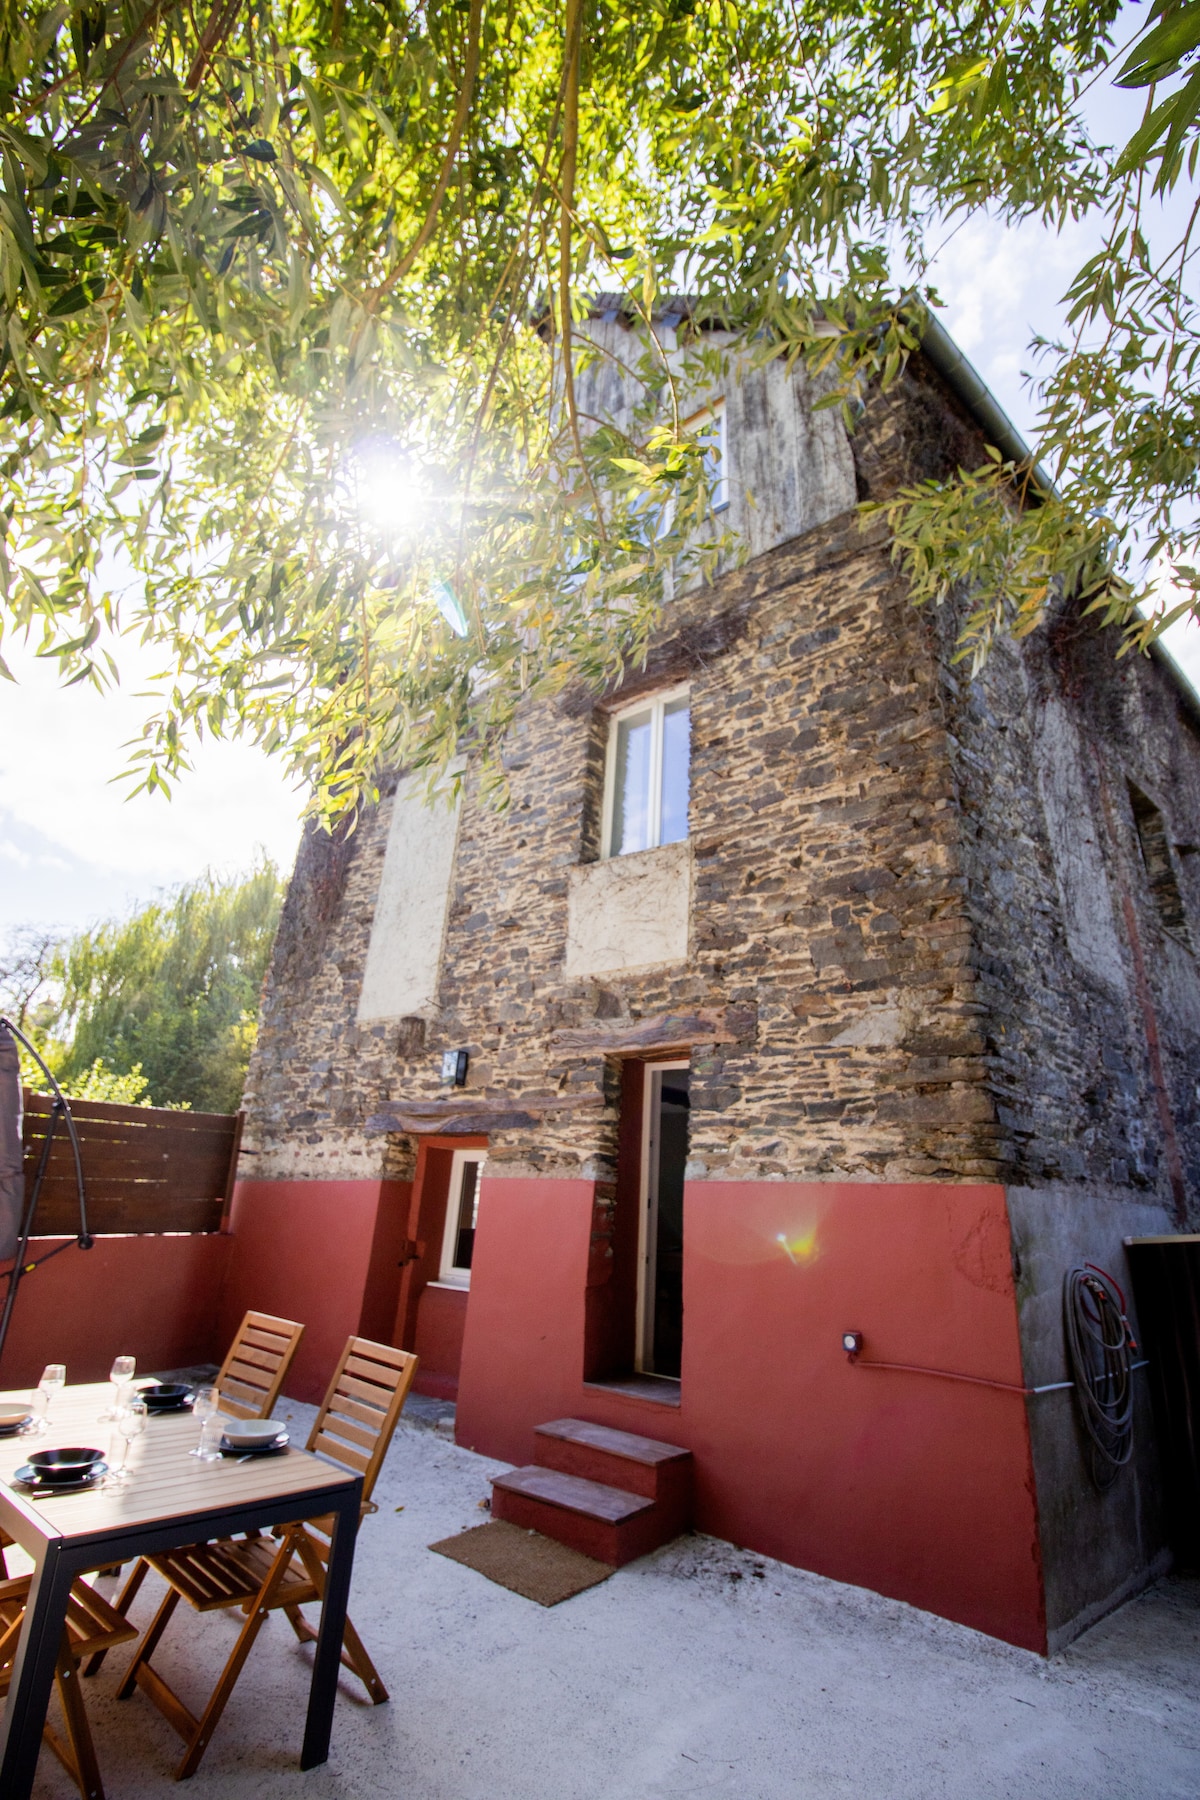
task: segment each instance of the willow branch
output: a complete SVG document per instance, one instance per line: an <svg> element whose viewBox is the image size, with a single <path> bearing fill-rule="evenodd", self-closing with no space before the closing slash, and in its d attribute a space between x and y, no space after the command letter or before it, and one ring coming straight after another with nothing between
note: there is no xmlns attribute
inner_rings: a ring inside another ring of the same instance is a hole
<svg viewBox="0 0 1200 1800"><path fill-rule="evenodd" d="M592 496L601 537L605 537L605 522L600 502L584 452L577 409L573 373L571 298L572 236L574 197L578 149L579 70L581 46L581 0L568 0L566 18L565 81L564 87L558 282L561 342L564 392L575 450Z"/></svg>
<svg viewBox="0 0 1200 1800"><path fill-rule="evenodd" d="M480 58L482 0L470 0L467 49L463 78L446 149L426 215L418 234L397 265L372 293L370 304L374 305L408 274L432 235L460 150L473 99Z"/></svg>

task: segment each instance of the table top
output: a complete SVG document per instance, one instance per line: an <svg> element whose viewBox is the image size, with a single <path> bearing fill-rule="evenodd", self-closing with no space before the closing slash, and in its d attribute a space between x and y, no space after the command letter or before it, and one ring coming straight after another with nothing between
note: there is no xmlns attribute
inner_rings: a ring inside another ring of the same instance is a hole
<svg viewBox="0 0 1200 1800"><path fill-rule="evenodd" d="M98 1418L112 1403L111 1383L64 1387L51 1401L48 1430L43 1435L0 1438L0 1523L22 1543L29 1531L48 1539L82 1538L248 1504L278 1500L285 1505L289 1496L345 1486L352 1476L294 1446L282 1455L204 1462L188 1454L199 1439L199 1422L188 1412L148 1417L146 1429L128 1448L129 1481L116 1488L91 1487L83 1491L39 1497L12 1484L12 1476L34 1450L74 1446L100 1449L107 1456L114 1425ZM28 1400L28 1390L0 1394L0 1400ZM10 1508L19 1515L25 1529L17 1529Z"/></svg>

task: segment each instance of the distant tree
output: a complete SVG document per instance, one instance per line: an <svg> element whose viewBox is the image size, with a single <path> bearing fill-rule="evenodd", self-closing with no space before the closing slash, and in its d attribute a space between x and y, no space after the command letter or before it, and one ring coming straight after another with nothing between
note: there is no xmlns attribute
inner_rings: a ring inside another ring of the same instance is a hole
<svg viewBox="0 0 1200 1800"><path fill-rule="evenodd" d="M265 859L247 875L222 880L208 874L116 920L106 922L56 943L48 977L49 997L38 1002L34 1035L68 1095L227 1113L238 1107L254 1037L258 998L277 923L283 887L275 866Z"/></svg>
<svg viewBox="0 0 1200 1800"><path fill-rule="evenodd" d="M21 926L13 930L0 951L0 1013L7 1015L19 1029L28 1033L37 1029L38 1000L41 995L43 1006L52 984L54 963L60 937L51 929L35 926Z"/></svg>

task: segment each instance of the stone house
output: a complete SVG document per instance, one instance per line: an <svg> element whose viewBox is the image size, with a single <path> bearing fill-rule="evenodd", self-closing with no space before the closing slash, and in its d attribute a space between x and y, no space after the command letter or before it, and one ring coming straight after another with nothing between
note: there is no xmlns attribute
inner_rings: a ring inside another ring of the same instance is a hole
<svg viewBox="0 0 1200 1800"><path fill-rule="evenodd" d="M645 666L602 697L581 690L526 708L507 745L508 810L482 803L469 765L461 804L426 807L420 782L402 775L352 832L304 838L265 990L233 1219L258 1282L244 1302L305 1319L313 1384L349 1328L419 1351L425 1392L457 1400L457 1441L509 1462L527 1462L538 1425L567 1416L690 1449L698 1528L1038 1649L1054 1648L1165 1566L1150 1409L1139 1384L1133 1462L1105 1494L1092 1487L1067 1374L1061 1321L1064 1270L1083 1261L1122 1271L1124 1238L1194 1220L1200 1145L1196 1048L1200 1038L1200 737L1194 700L1163 659L1125 659L1069 606L1022 645L1003 644L974 681L953 664L954 619L913 609L882 525L862 528L855 503L1013 445L1012 429L943 333L934 331L895 387L870 399L853 436L813 399L803 371L737 369L705 402L745 563L672 601ZM618 418L626 399L618 366L601 362L585 377L584 410ZM619 352L634 326L613 307L591 329Z"/></svg>

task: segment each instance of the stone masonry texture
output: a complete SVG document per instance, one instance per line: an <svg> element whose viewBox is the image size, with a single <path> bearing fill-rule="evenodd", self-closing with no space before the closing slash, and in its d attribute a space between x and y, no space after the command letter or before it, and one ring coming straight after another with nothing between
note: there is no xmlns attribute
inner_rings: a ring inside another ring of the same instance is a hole
<svg viewBox="0 0 1200 1800"><path fill-rule="evenodd" d="M914 610L884 529L848 512L673 602L647 664L617 696L573 693L525 708L506 745L507 807L482 803L469 768L435 1016L360 1029L355 1014L390 818L390 795L334 839L307 834L285 910L247 1090L242 1173L274 1178L402 1176L412 1168L413 1138L368 1136L365 1121L386 1105L439 1100L442 1049L470 1050L467 1101L529 1104L538 1123L491 1135L494 1172L613 1176L620 1060L603 1048L641 1021L702 1012L725 1026L692 1049L690 1172L702 1178L1074 1181L1180 1210L1200 1174L1200 1105L1195 1094L1200 988L1186 923L1169 926L1162 896L1172 879L1200 942L1200 735L1188 700L1160 661L1115 658L1113 642L1065 606L1022 646L1002 645L974 681L953 664L955 617ZM676 966L571 982L563 973L569 869L596 856L608 705L681 679L691 683L693 892L689 957ZM874 396L851 442L860 499L982 459L982 439L958 403L918 361L886 396ZM1047 708L1075 748L1073 799L1110 889L1094 956L1069 918L1074 849L1047 825L1045 752ZM1170 866L1155 891L1133 809L1162 820Z"/></svg>

